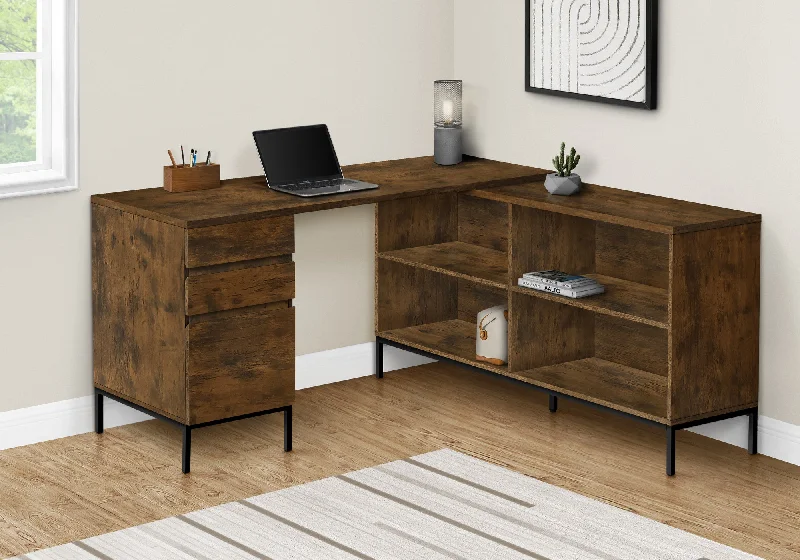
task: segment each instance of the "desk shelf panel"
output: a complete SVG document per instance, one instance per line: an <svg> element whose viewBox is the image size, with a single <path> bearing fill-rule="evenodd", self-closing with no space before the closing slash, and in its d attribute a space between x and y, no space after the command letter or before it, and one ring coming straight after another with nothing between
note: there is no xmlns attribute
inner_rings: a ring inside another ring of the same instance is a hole
<svg viewBox="0 0 800 560"><path fill-rule="evenodd" d="M551 390L657 422L667 423L667 377L636 369L594 357L592 357L509 374L513 377L540 387Z"/></svg>
<svg viewBox="0 0 800 560"><path fill-rule="evenodd" d="M605 293L579 299L575 299L514 285L511 290L518 293L555 302L582 309L664 329L668 329L668 290L597 274L586 274L606 287Z"/></svg>
<svg viewBox="0 0 800 560"><path fill-rule="evenodd" d="M401 343L414 348L425 351L462 363L504 375L508 375L508 368L504 366L497 366L476 360L476 327L474 323L456 319L378 332L378 336Z"/></svg>
<svg viewBox="0 0 800 560"><path fill-rule="evenodd" d="M459 241L443 243L378 253L378 258L389 260L490 286L504 289L508 288L508 262L507 253Z"/></svg>
<svg viewBox="0 0 800 560"><path fill-rule="evenodd" d="M667 403L667 377L593 357L513 373L505 366L496 366L475 360L475 325L469 322L460 320L450 320L381 332L378 336L439 356L554 391L658 422L667 423L666 413Z"/></svg>

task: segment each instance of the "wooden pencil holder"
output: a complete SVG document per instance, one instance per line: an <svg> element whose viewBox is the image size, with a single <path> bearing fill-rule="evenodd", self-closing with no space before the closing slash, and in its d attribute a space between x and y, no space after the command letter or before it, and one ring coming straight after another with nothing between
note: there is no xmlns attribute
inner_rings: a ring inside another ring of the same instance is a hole
<svg viewBox="0 0 800 560"><path fill-rule="evenodd" d="M207 164L201 163L193 167L187 165L169 166L164 166L164 183L163 188L170 192L186 192L211 189L216 188L221 186L220 177L220 165L215 163Z"/></svg>

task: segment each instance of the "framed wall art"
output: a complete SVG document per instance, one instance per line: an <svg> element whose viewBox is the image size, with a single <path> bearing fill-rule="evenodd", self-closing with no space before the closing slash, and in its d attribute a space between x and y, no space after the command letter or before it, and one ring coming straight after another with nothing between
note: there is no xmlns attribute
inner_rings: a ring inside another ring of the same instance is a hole
<svg viewBox="0 0 800 560"><path fill-rule="evenodd" d="M647 109L656 109L658 0L526 0L526 60L525 75L527 91Z"/></svg>

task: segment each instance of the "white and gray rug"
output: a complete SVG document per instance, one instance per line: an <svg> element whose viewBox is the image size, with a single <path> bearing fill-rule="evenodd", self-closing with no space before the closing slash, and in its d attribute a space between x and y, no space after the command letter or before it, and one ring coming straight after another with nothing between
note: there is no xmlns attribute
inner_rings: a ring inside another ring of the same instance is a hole
<svg viewBox="0 0 800 560"><path fill-rule="evenodd" d="M446 449L250 498L17 557L29 560L151 560L354 559L382 559L471 560L475 559L602 560L742 560L756 557L637 515L456 452Z"/></svg>

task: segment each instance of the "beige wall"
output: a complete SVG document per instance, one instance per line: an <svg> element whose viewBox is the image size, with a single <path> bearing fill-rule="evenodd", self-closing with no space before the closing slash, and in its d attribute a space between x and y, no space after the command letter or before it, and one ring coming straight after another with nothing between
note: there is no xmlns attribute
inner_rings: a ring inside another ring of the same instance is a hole
<svg viewBox="0 0 800 560"><path fill-rule="evenodd" d="M660 103L657 111L649 112L531 94L524 91L524 2L520 0L458 0L455 4L455 77L465 80L466 150L477 155L518 163L548 167L561 141L576 145L583 156L579 171L590 182L756 212L763 213L761 357L761 414L800 425L800 293L795 289L800 272L800 230L797 225L800 196L800 110L797 99L800 38L792 29L800 17L800 3L793 0L778 0L767 10L762 3L745 0L661 1Z"/></svg>
<svg viewBox="0 0 800 560"><path fill-rule="evenodd" d="M80 4L81 180L78 192L0 201L0 412L86 395L91 391L89 195L96 193L158 186L168 147L217 151L224 177L259 174L260 166L250 133L255 129L321 122L329 123L342 164L424 155L432 152L432 81L453 74L453 0L256 0L173 2L154 0L123 2L84 0ZM369 341L373 338L373 208L363 207L305 215L297 218L297 352L301 354Z"/></svg>

